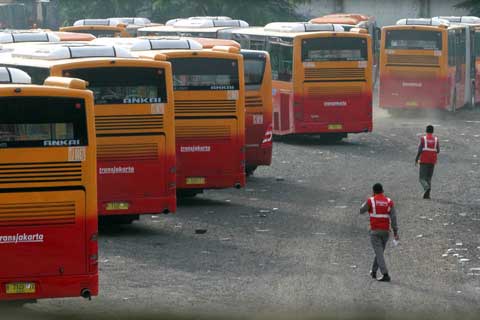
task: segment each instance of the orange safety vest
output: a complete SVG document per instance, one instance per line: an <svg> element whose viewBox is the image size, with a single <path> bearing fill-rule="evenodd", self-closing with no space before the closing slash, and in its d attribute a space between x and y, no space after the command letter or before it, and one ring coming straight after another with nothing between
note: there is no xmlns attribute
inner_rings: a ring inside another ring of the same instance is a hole
<svg viewBox="0 0 480 320"><path fill-rule="evenodd" d="M383 194L377 194L367 200L369 210L368 210L370 218L370 226L371 230L383 230L388 231L390 228L390 213L392 209L394 204L392 200Z"/></svg>

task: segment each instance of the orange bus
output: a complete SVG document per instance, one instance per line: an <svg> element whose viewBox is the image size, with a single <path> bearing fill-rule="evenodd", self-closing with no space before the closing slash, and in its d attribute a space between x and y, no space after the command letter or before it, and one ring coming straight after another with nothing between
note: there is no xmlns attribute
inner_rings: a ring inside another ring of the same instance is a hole
<svg viewBox="0 0 480 320"><path fill-rule="evenodd" d="M243 57L239 53L239 49L234 47L222 47L204 50L201 44L193 40L183 39L137 39L137 43L130 44L130 49L138 56L155 60L167 59L172 65L174 87L177 167L177 188L181 196L192 196L206 189L214 189L235 187L240 188L245 186L245 90L243 68Z"/></svg>
<svg viewBox="0 0 480 320"><path fill-rule="evenodd" d="M273 136L272 113L272 83L270 59L269 55L266 51L250 50L240 50L244 60L245 96L246 113L245 117L246 123L246 172L247 176L252 175L258 166L270 166L272 159ZM202 38L192 38L202 44L204 49L211 48L215 46L225 46L240 47L239 43L234 40Z"/></svg>
<svg viewBox="0 0 480 320"><path fill-rule="evenodd" d="M34 83L42 82L47 76L60 76L80 78L88 81L90 90L94 91L96 128L98 147L98 210L101 217L112 216L113 221L129 223L139 218L140 214L167 213L176 211L175 140L173 93L171 66L168 62L134 58L128 51L120 47L82 44L35 45L13 53L11 58L1 60L3 65L14 66L28 72L32 77Z"/></svg>
<svg viewBox="0 0 480 320"><path fill-rule="evenodd" d="M174 19L170 21L164 26L154 26L142 28L138 30L138 36L169 36L190 37L213 38L219 38L218 35L219 31L232 28L248 28L248 23L242 20L226 19L217 19L214 17L193 17L189 19Z"/></svg>
<svg viewBox="0 0 480 320"><path fill-rule="evenodd" d="M78 79L58 78L48 78L43 86L20 84L6 84L14 82L29 82L29 76L15 69L0 68L0 245L2 255L2 264L0 276L0 301L29 301L46 298L79 297L89 298L98 294L97 194L96 178L96 146L92 92L86 90L86 82Z"/></svg>
<svg viewBox="0 0 480 320"><path fill-rule="evenodd" d="M382 28L382 36L380 70L380 107L389 110L414 109L432 109L453 111L471 103L475 99L472 95L475 75L473 49L471 42L473 32L464 25L450 25L448 21L439 19L400 19L396 25Z"/></svg>
<svg viewBox="0 0 480 320"><path fill-rule="evenodd" d="M69 26L60 28L59 31L66 32L85 33L89 33L97 37L131 37L126 28L126 25L119 20L113 19L83 19L75 22L73 26Z"/></svg>
<svg viewBox="0 0 480 320"><path fill-rule="evenodd" d="M271 23L264 27L230 29L219 32L219 37L239 41L243 48L268 51L271 59L273 84L273 130L275 135L308 134L318 134L334 139L342 139L350 133L372 132L372 55L371 36L356 29L346 33L341 26L304 23Z"/></svg>

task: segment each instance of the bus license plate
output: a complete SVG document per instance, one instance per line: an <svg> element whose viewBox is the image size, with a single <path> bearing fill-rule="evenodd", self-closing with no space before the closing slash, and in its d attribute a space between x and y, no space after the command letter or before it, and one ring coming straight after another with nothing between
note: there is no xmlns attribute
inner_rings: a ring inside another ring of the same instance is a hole
<svg viewBox="0 0 480 320"><path fill-rule="evenodd" d="M112 203L107 203L106 208L107 211L120 210L128 210L129 208L129 203L125 202L110 202Z"/></svg>
<svg viewBox="0 0 480 320"><path fill-rule="evenodd" d="M186 178L186 184L189 185L204 185L205 183L205 178L203 177L190 177Z"/></svg>
<svg viewBox="0 0 480 320"><path fill-rule="evenodd" d="M343 125L341 124L330 124L329 126L328 124L328 129L331 130L339 130L343 129Z"/></svg>
<svg viewBox="0 0 480 320"><path fill-rule="evenodd" d="M9 294L31 294L36 292L36 287L35 283L27 282L24 282L20 283L7 283L6 286L6 293Z"/></svg>
<svg viewBox="0 0 480 320"><path fill-rule="evenodd" d="M407 103L406 101L406 106L409 107L417 107L418 105L417 101L408 101Z"/></svg>

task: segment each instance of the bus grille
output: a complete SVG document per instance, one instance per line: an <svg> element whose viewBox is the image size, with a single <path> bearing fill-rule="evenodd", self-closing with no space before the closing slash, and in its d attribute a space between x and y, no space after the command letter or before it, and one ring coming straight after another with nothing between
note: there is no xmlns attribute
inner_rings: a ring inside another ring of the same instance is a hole
<svg viewBox="0 0 480 320"><path fill-rule="evenodd" d="M252 96L248 97L247 95L246 100L246 107L262 107L263 105L262 98L259 96Z"/></svg>
<svg viewBox="0 0 480 320"><path fill-rule="evenodd" d="M177 124L176 131L176 137L179 139L201 139L210 138L218 140L219 139L226 140L230 140L231 137L230 128L229 126L178 126Z"/></svg>
<svg viewBox="0 0 480 320"><path fill-rule="evenodd" d="M163 131L164 125L164 119L163 115L117 115L113 116L95 116L96 124L96 130L98 135L112 134L125 133L125 134L132 133L158 133Z"/></svg>
<svg viewBox="0 0 480 320"><path fill-rule="evenodd" d="M69 162L59 162L57 163L29 163L7 164L0 164L0 188L5 187L12 187L12 183L21 188L22 184L43 183L56 183L56 184L64 182L82 182L82 170L81 163Z"/></svg>
<svg viewBox="0 0 480 320"><path fill-rule="evenodd" d="M305 68L305 80L346 80L365 81L365 70L367 69L361 68Z"/></svg>
<svg viewBox="0 0 480 320"><path fill-rule="evenodd" d="M36 203L0 204L0 226L15 226L36 225L75 224L75 202L47 202L41 203Z"/></svg>
<svg viewBox="0 0 480 320"><path fill-rule="evenodd" d="M175 111L176 115L203 114L223 114L227 113L231 114L235 114L237 109L236 100L175 100Z"/></svg>
<svg viewBox="0 0 480 320"><path fill-rule="evenodd" d="M438 76L437 71L439 70L434 69L430 71L426 70L419 71L417 72L413 72L409 70L402 69L400 70L396 69L391 71L389 75L392 77L396 78L405 79L425 79L434 78Z"/></svg>
<svg viewBox="0 0 480 320"><path fill-rule="evenodd" d="M158 160L158 145L155 143L148 143L126 144L120 144L98 144L97 149L97 159L103 161L114 161L137 160Z"/></svg>
<svg viewBox="0 0 480 320"><path fill-rule="evenodd" d="M387 64L392 65L400 64L401 65L438 65L439 63L439 57L435 56L425 55L391 55L391 54L387 56Z"/></svg>
<svg viewBox="0 0 480 320"><path fill-rule="evenodd" d="M362 86L324 86L320 87L309 87L306 93L310 96L325 96L341 94L344 95L358 95L362 94Z"/></svg>

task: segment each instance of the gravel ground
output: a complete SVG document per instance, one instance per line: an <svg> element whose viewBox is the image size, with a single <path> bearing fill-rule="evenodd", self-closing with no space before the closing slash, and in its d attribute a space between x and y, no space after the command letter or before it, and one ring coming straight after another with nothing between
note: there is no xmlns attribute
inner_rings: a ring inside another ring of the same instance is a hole
<svg viewBox="0 0 480 320"><path fill-rule="evenodd" d="M165 313L188 317L193 314L264 318L308 318L320 315L351 317L403 318L407 316L473 319L480 309L480 193L478 181L480 162L480 111L464 110L455 115L408 115L393 119L383 111L376 110L374 133L353 135L339 144L328 144L315 137L283 139L274 145L274 161L271 167L260 168L244 190L209 191L199 197L180 203L178 214L167 216L148 216L130 226L111 227L101 231L100 282L101 295L90 302L79 299L46 300L24 308L23 315L39 317L59 313L71 313L82 319L135 317L139 313ZM373 256L368 237L368 217L358 215L359 205L370 193L372 183L382 182L388 195L396 202L401 240L399 246L387 248L387 260L392 278L391 284L373 281L368 275ZM421 199L422 192L417 180L418 170L414 165L418 136L430 122L436 125L436 132L441 140L442 151L435 175L431 201ZM207 229L204 235L195 234L195 229Z"/></svg>

